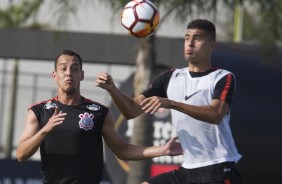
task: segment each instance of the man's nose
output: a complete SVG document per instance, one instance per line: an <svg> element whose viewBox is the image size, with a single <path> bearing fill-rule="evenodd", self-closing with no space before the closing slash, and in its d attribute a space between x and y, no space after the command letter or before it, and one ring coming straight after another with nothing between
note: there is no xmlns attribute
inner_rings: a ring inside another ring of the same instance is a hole
<svg viewBox="0 0 282 184"><path fill-rule="evenodd" d="M67 68L66 73L66 75L71 75L72 73L72 72L71 68Z"/></svg>
<svg viewBox="0 0 282 184"><path fill-rule="evenodd" d="M192 47L194 44L194 40L192 39L191 39L187 40L187 42L188 46Z"/></svg>

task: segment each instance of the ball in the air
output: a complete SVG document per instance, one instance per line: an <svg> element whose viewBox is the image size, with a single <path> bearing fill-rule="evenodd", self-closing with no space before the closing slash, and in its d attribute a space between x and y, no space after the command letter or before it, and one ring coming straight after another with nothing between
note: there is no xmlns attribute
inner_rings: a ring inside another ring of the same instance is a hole
<svg viewBox="0 0 282 184"><path fill-rule="evenodd" d="M156 30L159 24L160 18L160 14L158 10L154 4L151 1L147 0L133 0L128 3L127 3L122 12L121 17L121 23L123 26L128 32L130 34L138 38L141 38L149 36L155 33Z"/></svg>

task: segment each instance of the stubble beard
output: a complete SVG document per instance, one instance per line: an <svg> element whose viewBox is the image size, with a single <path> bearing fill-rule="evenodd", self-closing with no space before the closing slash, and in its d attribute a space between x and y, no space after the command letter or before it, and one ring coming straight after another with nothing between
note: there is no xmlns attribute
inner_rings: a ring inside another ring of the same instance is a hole
<svg viewBox="0 0 282 184"><path fill-rule="evenodd" d="M67 89L66 88L65 93L69 96L75 93L76 89L72 87L71 87Z"/></svg>
<svg viewBox="0 0 282 184"><path fill-rule="evenodd" d="M69 96L75 93L77 90L75 87L71 86L60 86L61 91Z"/></svg>

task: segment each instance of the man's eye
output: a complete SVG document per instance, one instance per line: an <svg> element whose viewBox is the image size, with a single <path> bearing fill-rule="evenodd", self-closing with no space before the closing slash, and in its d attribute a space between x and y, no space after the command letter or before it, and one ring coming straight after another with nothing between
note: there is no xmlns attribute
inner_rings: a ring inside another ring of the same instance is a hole
<svg viewBox="0 0 282 184"><path fill-rule="evenodd" d="M77 71L78 69L78 67L72 67L73 72L74 71Z"/></svg>
<svg viewBox="0 0 282 184"><path fill-rule="evenodd" d="M195 37L196 42L197 41L201 41L203 39L200 37Z"/></svg>
<svg viewBox="0 0 282 184"><path fill-rule="evenodd" d="M60 69L61 71L65 71L67 69L65 67L61 67Z"/></svg>

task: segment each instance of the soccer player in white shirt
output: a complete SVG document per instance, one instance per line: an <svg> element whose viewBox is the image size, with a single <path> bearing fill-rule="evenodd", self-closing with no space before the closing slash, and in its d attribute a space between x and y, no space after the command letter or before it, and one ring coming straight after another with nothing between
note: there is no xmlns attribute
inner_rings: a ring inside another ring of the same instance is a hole
<svg viewBox="0 0 282 184"><path fill-rule="evenodd" d="M108 91L120 110L127 119L134 118L144 112L153 114L161 107L171 109L172 118L172 122L175 128L184 152L184 161L180 168L174 171L168 172L149 179L142 184L183 184L202 183L225 184L241 184L242 180L237 168L236 164L241 157L236 148L229 125L231 104L236 86L235 78L234 74L226 70L214 67L211 62L211 55L216 43L216 29L213 23L204 19L197 19L192 21L188 24L185 36L184 49L184 56L188 66L180 69L172 69L162 74L156 78L148 89L133 99L120 92L114 84L111 76L103 72L98 75L96 81L96 85Z"/></svg>

